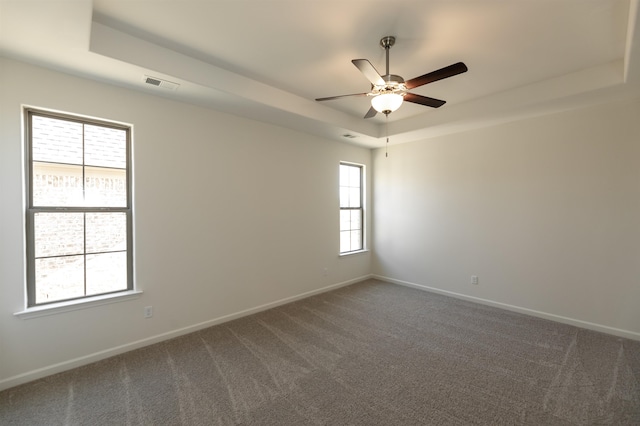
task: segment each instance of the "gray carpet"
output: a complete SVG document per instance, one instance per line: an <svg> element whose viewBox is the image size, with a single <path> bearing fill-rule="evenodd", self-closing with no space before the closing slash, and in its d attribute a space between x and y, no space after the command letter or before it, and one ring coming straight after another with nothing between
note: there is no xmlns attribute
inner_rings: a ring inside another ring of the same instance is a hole
<svg viewBox="0 0 640 426"><path fill-rule="evenodd" d="M112 358L1 392L0 397L0 425L464 425L585 425L589 424L640 425L640 342L633 341L395 285L369 280Z"/></svg>

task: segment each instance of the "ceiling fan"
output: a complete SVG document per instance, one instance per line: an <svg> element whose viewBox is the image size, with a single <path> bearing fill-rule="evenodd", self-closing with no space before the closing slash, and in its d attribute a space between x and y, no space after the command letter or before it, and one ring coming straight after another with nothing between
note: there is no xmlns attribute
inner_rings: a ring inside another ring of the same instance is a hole
<svg viewBox="0 0 640 426"><path fill-rule="evenodd" d="M395 43L395 36L385 36L380 41L380 45L386 50L386 74L381 76L367 59L355 59L351 61L373 85L370 92L319 98L315 101L324 101L356 96L371 96L371 107L363 118L371 118L379 112L387 115L399 108L403 101L410 102L435 108L442 106L445 101L408 92L408 90L430 83L466 72L468 68L464 63L459 62L406 81L401 76L389 74L389 50Z"/></svg>

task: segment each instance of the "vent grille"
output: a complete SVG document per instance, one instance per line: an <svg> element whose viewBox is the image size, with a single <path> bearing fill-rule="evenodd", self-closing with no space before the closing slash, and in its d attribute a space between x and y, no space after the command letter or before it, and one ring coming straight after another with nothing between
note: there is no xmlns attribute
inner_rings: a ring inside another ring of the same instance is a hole
<svg viewBox="0 0 640 426"><path fill-rule="evenodd" d="M145 83L153 85L157 86L160 86L161 82L161 81L150 77L146 77Z"/></svg>
<svg viewBox="0 0 640 426"><path fill-rule="evenodd" d="M155 77L145 75L142 80L147 84L165 89L175 91L179 86L179 84Z"/></svg>

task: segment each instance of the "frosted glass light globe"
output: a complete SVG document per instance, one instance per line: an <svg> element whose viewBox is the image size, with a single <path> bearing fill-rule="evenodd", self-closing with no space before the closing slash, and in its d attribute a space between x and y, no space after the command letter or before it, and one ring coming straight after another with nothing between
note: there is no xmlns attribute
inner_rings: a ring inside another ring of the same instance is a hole
<svg viewBox="0 0 640 426"><path fill-rule="evenodd" d="M371 103L373 108L377 111L381 113L389 113L394 111L398 109L401 105L403 101L403 96L395 93L385 93L376 96L371 99Z"/></svg>

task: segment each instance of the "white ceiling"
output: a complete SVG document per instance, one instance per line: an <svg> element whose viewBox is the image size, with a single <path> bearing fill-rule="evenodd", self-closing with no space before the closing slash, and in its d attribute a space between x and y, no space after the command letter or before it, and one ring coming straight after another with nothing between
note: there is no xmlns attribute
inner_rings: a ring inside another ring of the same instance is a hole
<svg viewBox="0 0 640 426"><path fill-rule="evenodd" d="M174 98L326 137L372 147L382 147L387 130L383 114L364 120L370 102L365 96L315 103L314 98L369 91L370 85L350 60L365 57L384 75L384 51L378 43L384 35L396 36L396 43L390 52L390 71L407 80L462 60L470 68L467 73L419 87L412 92L448 101L438 109L407 103L389 116L388 131L394 144L623 97L640 97L640 31L636 31L639 0L212 0L0 0L0 55L166 97ZM142 81L146 74L181 84L176 92L153 87ZM357 137L346 140L344 133Z"/></svg>

